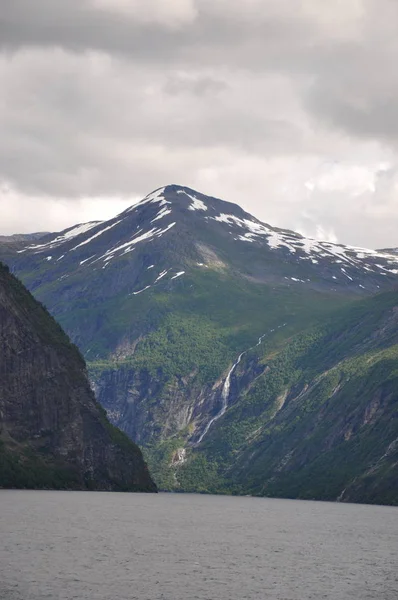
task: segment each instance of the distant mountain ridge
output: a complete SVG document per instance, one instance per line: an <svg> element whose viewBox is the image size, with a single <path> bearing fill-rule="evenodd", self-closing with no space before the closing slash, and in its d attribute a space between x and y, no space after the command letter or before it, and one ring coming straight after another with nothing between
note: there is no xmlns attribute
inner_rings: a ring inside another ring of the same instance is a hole
<svg viewBox="0 0 398 600"><path fill-rule="evenodd" d="M15 234L7 236L8 235L0 235L0 243L12 243L25 242L30 241L37 240L47 235L50 232L36 232L38 233L24 234Z"/></svg>
<svg viewBox="0 0 398 600"><path fill-rule="evenodd" d="M289 420L303 419L303 427L318 427L306 409L319 416L323 409L306 389L319 390L312 380L328 381L322 360L317 363L317 345L322 340L330 352L330 363L334 369L333 357L339 353L338 340L351 336L350 322L365 303L368 316L377 313L378 293L382 299L388 297L388 310L392 310L398 278L398 255L396 250L378 251L321 242L261 222L238 206L175 184L159 189L109 221L82 224L44 237L35 243L0 244L0 255L40 300L46 304L85 355L94 391L113 423L121 427L132 439L142 444L158 482L165 489L310 496L312 489L305 477L294 487L277 484L287 465L288 439L279 440L268 452L258 451L248 460L256 446L266 447L274 425L291 435ZM355 477L364 472L368 465L362 453L355 468L333 486L313 488L314 497L336 499ZM295 467L299 475L308 457L308 470L312 461L311 454L325 451L320 440L301 452ZM329 433L341 431L337 414L328 420ZM352 342L342 360L353 361L357 346ZM330 387L328 402L339 401L340 389ZM358 359L366 382L369 372L365 357ZM275 485L259 485L275 477ZM395 399L392 395L390 407L393 415ZM250 461L256 461L256 470L250 470ZM353 393L354 404L361 400ZM299 415L291 409L299 406ZM346 388L342 377L341 390Z"/></svg>

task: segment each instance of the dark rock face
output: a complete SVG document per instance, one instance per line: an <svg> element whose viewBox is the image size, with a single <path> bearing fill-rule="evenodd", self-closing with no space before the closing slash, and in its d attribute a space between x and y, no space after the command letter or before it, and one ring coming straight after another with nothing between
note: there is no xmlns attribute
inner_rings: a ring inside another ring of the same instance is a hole
<svg viewBox="0 0 398 600"><path fill-rule="evenodd" d="M140 444L145 445L174 436L184 429L191 427L190 436L192 443L198 437L210 418L219 411L221 390L221 380L212 386L208 384L200 385L194 376L174 379L168 382L162 381L161 377L153 378L145 369L138 372L126 366L105 370L93 382L93 387L100 403L104 406L111 421L115 423L131 438L137 440Z"/></svg>
<svg viewBox="0 0 398 600"><path fill-rule="evenodd" d="M76 347L72 345L60 327L45 310L4 267L0 265L0 487L43 487L106 490L156 491L139 449L118 430L109 424L103 410L96 402L86 377L85 364Z"/></svg>
<svg viewBox="0 0 398 600"><path fill-rule="evenodd" d="M219 413L222 406L222 394L228 367L215 382L207 383L198 382L196 370L184 377L175 377L168 381L163 380L161 372L154 378L146 369L136 370L128 364L103 370L99 374L91 373L93 389L101 405L106 409L109 419L135 440L143 446L178 435L184 429L189 429L188 437L189 443L195 445L210 419ZM247 361L238 373L234 370L231 377L228 404L232 406L239 401L240 395L247 392L258 377L266 372L267 366L259 365L256 360Z"/></svg>

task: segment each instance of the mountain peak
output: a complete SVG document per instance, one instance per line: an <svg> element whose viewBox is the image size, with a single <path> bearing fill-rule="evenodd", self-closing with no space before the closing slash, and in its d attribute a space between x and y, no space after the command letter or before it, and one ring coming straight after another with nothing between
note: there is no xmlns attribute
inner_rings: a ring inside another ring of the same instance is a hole
<svg viewBox="0 0 398 600"><path fill-rule="evenodd" d="M149 194L139 202L125 211L126 214L147 205L156 205L161 209L156 218L162 218L176 209L183 212L189 211L188 213L192 217L194 212L198 216L208 219L213 219L221 221L229 216L237 223L239 219L241 224L250 223L262 224L261 222L250 214L243 210L239 205L211 196L206 195L189 187L175 184L171 184L158 188Z"/></svg>
<svg viewBox="0 0 398 600"><path fill-rule="evenodd" d="M193 189L184 186L173 184L171 184L155 190L149 194L142 200L127 210L129 212L139 206L150 203L159 203L160 206L173 205L173 204L194 211L196 210L207 211L208 208L203 199L207 197ZM218 202L222 202L219 199Z"/></svg>
<svg viewBox="0 0 398 600"><path fill-rule="evenodd" d="M96 271L103 275L102 269L115 268L114 277L118 277L121 270L128 269L129 293L136 293L173 280L175 275L203 265L214 268L227 265L233 271L260 283L274 283L291 286L310 286L335 291L349 288L359 294L381 290L396 285L398 270L398 256L396 252L370 250L315 240L289 230L280 229L260 221L237 205L199 192L186 186L171 184L155 189L140 201L108 221L100 221L77 225L58 233L49 234L36 241L25 242L16 252L25 264L36 263L39 283L43 260L59 281L69 278L73 272ZM146 270L155 264L159 272L151 271L151 278Z"/></svg>

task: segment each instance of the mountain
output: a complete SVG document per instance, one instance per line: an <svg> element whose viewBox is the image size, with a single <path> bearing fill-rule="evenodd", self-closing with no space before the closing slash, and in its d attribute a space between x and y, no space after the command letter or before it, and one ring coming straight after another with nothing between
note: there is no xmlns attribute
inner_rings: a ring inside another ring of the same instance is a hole
<svg viewBox="0 0 398 600"><path fill-rule="evenodd" d="M55 321L8 270L0 263L0 487L156 491L139 449L122 433L109 423L102 408L96 402L87 379L84 360Z"/></svg>
<svg viewBox="0 0 398 600"><path fill-rule="evenodd" d="M347 501L398 505L398 295L396 291L377 295L340 310L322 325L292 337L277 349L271 344L256 348L245 356L235 369L228 394L228 411L209 431L199 448L189 449L175 468L180 486L187 490L197 489L197 479L205 490L295 498ZM175 451L176 445L183 447L182 438L168 448L181 456L181 450Z"/></svg>
<svg viewBox="0 0 398 600"><path fill-rule="evenodd" d="M187 188L171 185L149 194L145 199L107 222L94 222L78 225L57 234L48 234L40 238L40 243L24 244L17 251L19 256L14 266L17 270L26 273L34 290L59 277L93 277L111 280L116 286L111 295L122 289L134 294L142 293L141 284L148 290L164 278L169 282L176 276L186 275L180 269L197 267L219 269L232 268L254 283L280 284L347 293L375 292L392 286L397 282L398 268L398 255L396 250L376 251L312 240L291 231L274 228L261 222L234 204L205 196ZM120 281L120 275L126 270L129 274L127 280ZM61 295L65 286L59 284Z"/></svg>
<svg viewBox="0 0 398 600"><path fill-rule="evenodd" d="M398 277L398 255L396 250L376 251L318 241L262 223L236 205L201 194L188 188L174 185L157 190L110 221L86 223L43 237L36 243L0 244L0 256L56 317L86 357L93 389L112 422L142 444L157 482L165 489L287 495L336 499L344 491L340 481L334 488L314 489L307 484L290 487L280 482L290 463L300 472L293 460L282 469L283 451L293 437L287 424L304 415L303 424L316 429L319 424L302 403L309 402L318 416L324 410L310 394L320 395L314 380L329 381L324 373L338 365L321 362L322 350L329 348L330 358L338 354L339 340L349 335L357 311L377 312L378 298L394 298ZM274 427L286 432L286 439L264 449ZM343 482L348 487L353 478L365 473L368 464L365 459ZM342 361L360 360L355 344L347 343L347 354L340 357ZM328 432L339 430L338 413L328 416ZM300 467L310 468L311 455L302 450ZM320 439L310 448L324 452ZM352 407L354 411L360 399L354 394ZM369 372L363 367L364 382ZM332 398L340 399L338 390Z"/></svg>
<svg viewBox="0 0 398 600"><path fill-rule="evenodd" d="M15 234L8 236L0 235L0 243L8 243L12 244L14 243L23 242L36 241L48 234L48 232L35 232L37 233L25 234Z"/></svg>

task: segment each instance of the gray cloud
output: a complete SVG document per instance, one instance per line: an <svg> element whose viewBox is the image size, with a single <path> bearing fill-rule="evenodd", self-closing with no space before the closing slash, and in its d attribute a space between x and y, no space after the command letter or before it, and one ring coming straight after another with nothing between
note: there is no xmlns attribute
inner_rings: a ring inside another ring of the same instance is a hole
<svg viewBox="0 0 398 600"><path fill-rule="evenodd" d="M372 245L396 245L398 220L395 166L398 136L398 79L395 74L398 55L395 26L398 21L398 6L395 0L350 0L325 4L315 0L301 0L293 9L291 0L71 0L2 0L0 14L0 128L0 177L24 204L34 201L47 208L52 203L61 223L66 224L62 207L71 199L71 223L87 216L89 206L95 219L96 199L118 206L170 181L183 183L240 203L263 219L282 226L297 227L312 235L327 235L348 242ZM21 209L21 229L42 229L43 210L32 214ZM16 228L9 195L0 193L3 214L13 214L2 229Z"/></svg>
<svg viewBox="0 0 398 600"><path fill-rule="evenodd" d="M9 49L28 47L59 47L78 52L84 52L88 49L126 55L137 60L148 61L167 61L171 58L182 63L193 62L195 55L200 64L224 61L232 48L231 63L236 67L236 57L241 56L241 65L248 56L247 51L251 49L268 49L269 54L257 57L262 61L271 62L270 51L282 55L297 52L297 46L305 47L311 30L311 20L301 9L292 20L291 6L287 0L281 0L275 9L275 3L256 0L243 3L239 0L211 2L207 0L177 0L124 1L125 6L131 5L132 9L123 11L112 8L122 3L117 1L102 2L103 7L108 3L109 11L98 8L101 2L86 0L35 0L34 6L27 0L3 0L0 22L0 36L2 47ZM289 38L294 44L288 44ZM315 33L314 22L312 28Z"/></svg>
<svg viewBox="0 0 398 600"><path fill-rule="evenodd" d="M192 168L196 161L202 166L218 162L214 152L248 152L270 155L300 151L302 132L298 123L284 119L285 107L293 110L296 103L284 99L286 82L273 78L271 92L263 81L258 82L242 73L230 84L209 75L189 76L147 71L125 62L94 54L78 57L56 49L49 53L37 50L33 52L23 51L12 60L3 62L0 71L0 85L5 91L7 109L0 121L4 139L0 147L0 158L4 171L4 177L27 193L64 194L74 196L106 193L126 193L141 180L149 182L151 171L164 176L166 182L175 157L185 169L190 163ZM208 157L203 165L204 150Z"/></svg>
<svg viewBox="0 0 398 600"><path fill-rule="evenodd" d="M186 93L200 96L208 94L217 94L224 91L227 91L230 87L227 82L215 79L209 76L200 76L196 77L188 74L176 74L171 76L167 79L163 89L165 93L173 95L178 95Z"/></svg>

